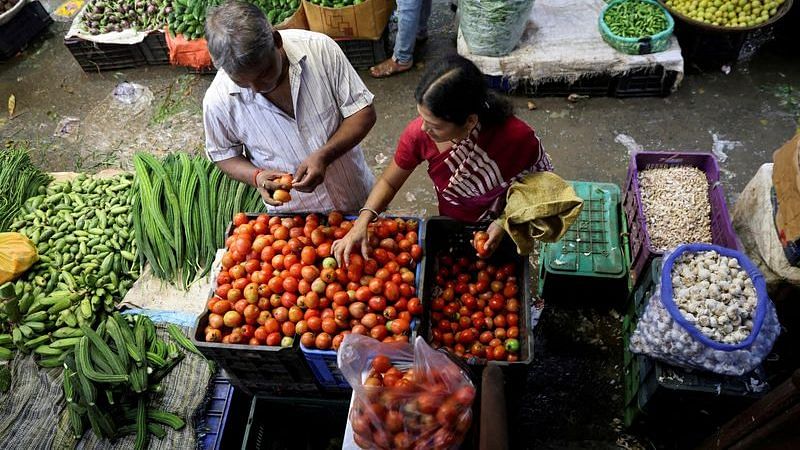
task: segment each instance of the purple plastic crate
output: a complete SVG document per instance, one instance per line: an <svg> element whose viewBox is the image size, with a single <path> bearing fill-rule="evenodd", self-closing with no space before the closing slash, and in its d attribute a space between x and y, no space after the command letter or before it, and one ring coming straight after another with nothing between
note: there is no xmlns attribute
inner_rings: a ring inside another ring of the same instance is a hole
<svg viewBox="0 0 800 450"><path fill-rule="evenodd" d="M629 228L632 263L631 275L634 286L639 275L645 272L653 259L664 254L652 247L650 240L642 207L641 195L638 180L638 171L663 167L684 166L696 167L705 173L709 184L709 199L711 207L711 223L712 243L734 249L738 248L736 238L728 212L723 190L719 180L719 167L713 155L704 153L656 152L639 152L632 155L627 175L626 186L623 202Z"/></svg>

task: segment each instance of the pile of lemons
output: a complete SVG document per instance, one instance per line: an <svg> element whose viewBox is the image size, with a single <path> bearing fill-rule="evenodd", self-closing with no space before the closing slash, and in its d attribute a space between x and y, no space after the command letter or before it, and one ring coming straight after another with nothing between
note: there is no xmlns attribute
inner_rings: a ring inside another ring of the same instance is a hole
<svg viewBox="0 0 800 450"><path fill-rule="evenodd" d="M673 10L693 19L717 26L732 27L750 27L764 23L777 13L778 8L786 1L784 0L664 0L665 4Z"/></svg>

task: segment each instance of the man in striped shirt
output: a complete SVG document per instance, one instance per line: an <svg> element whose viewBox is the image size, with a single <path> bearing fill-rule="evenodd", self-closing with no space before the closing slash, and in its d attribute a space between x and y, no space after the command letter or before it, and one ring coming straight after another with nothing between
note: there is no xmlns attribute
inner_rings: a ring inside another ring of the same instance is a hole
<svg viewBox="0 0 800 450"><path fill-rule="evenodd" d="M270 211L357 211L368 197L374 179L358 144L375 124L376 115L372 105L373 97L335 42L325 35L301 30L275 31L260 10L252 4L234 1L211 10L206 21L206 36L210 53L218 72L205 95L203 107L207 154L216 165L230 177L258 188ZM294 174L292 199L284 205L272 199L271 193L282 186L276 181L284 173Z"/></svg>

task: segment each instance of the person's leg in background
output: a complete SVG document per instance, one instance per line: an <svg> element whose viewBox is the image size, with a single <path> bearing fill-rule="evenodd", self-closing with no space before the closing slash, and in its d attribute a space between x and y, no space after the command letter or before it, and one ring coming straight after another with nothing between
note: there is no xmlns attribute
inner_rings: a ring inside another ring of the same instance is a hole
<svg viewBox="0 0 800 450"><path fill-rule="evenodd" d="M414 49L418 36L427 36L427 22L431 12L432 0L397 0L397 8L398 28L392 57L370 69L371 76L378 78L382 78L406 71L413 67L413 59Z"/></svg>

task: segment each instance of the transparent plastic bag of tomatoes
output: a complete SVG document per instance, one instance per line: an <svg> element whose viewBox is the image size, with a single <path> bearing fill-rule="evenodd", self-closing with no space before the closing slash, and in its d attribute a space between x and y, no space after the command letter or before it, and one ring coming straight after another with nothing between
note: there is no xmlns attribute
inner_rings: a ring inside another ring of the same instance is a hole
<svg viewBox="0 0 800 450"><path fill-rule="evenodd" d="M475 387L466 373L444 353L433 349L420 336L415 339L413 345L401 342L383 343L369 337L356 334L347 334L338 352L338 365L354 392L349 418L355 444L362 449L457 449L470 429L472 418L472 405L476 392ZM384 372L379 378L388 384L381 386L367 386L363 383L374 374L372 362L380 354L388 357L393 367L402 372L402 377L398 379L398 373Z"/></svg>

